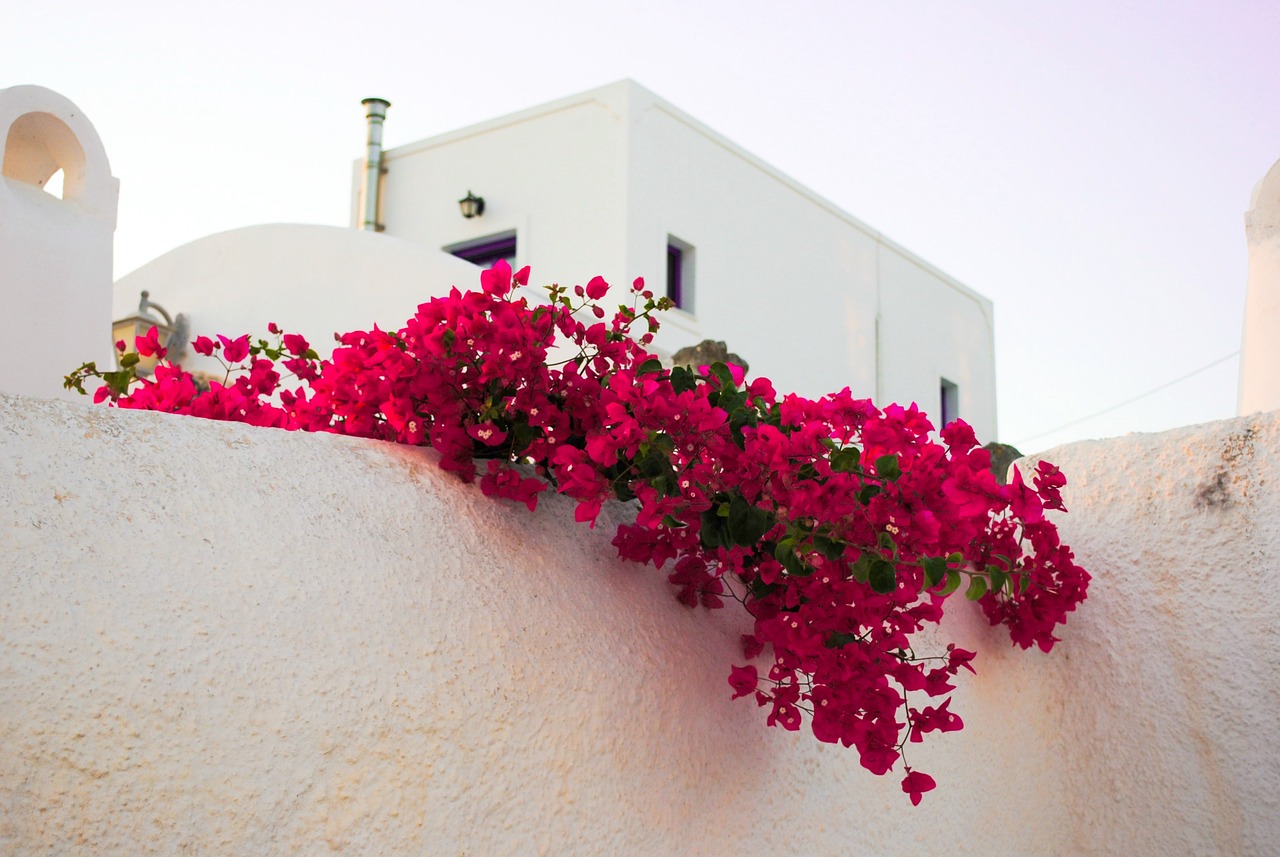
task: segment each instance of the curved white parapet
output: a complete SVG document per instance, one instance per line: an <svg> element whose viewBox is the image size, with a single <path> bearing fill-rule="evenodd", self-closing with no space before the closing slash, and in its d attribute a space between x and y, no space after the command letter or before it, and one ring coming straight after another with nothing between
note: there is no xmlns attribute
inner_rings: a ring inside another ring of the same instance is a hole
<svg viewBox="0 0 1280 857"><path fill-rule="evenodd" d="M1062 448L1050 454L1070 476L1064 534L1095 578L1092 592L1052 655L1015 651L964 602L953 603L944 638L978 651L978 676L965 679L951 707L966 719L964 731L909 747L912 762L939 782L914 809L893 777L875 778L858 767L855 753L763 726L763 710L728 697L740 623L729 610L710 615L679 607L659 572L615 560L609 520L590 530L572 522L572 504L550 497L535 513L489 499L438 470L431 452L372 442L0 396L0 853L760 854L1074 854L1267 853L1277 815L1280 708L1272 663L1280 610L1271 577L1280 549L1280 419L1265 417Z"/></svg>
<svg viewBox="0 0 1280 857"><path fill-rule="evenodd" d="M46 88L26 85L0 89L0 135L2 175L0 182L0 391L49 397L70 395L62 390L62 377L85 360L110 361L112 256L119 183L111 174L105 150L93 126L70 100ZM61 199L44 191L45 185L60 169L63 174Z"/></svg>
<svg viewBox="0 0 1280 857"><path fill-rule="evenodd" d="M1064 494L1069 513L1060 519L1061 534L1093 576L1088 602L1070 619L1064 656L1067 682L1061 700L1061 728L1067 774L1060 800L1073 814L1073 838L1054 854L1192 855L1258 855L1275 853L1280 801L1280 693L1275 657L1280 650L1280 461L1280 414L1270 413L1147 434L1074 444L1047 451L1043 457L1060 465L1070 482Z"/></svg>
<svg viewBox="0 0 1280 857"><path fill-rule="evenodd" d="M334 346L333 333L369 329L376 323L384 329L398 330L422 302L446 293L454 284L461 290L478 287L480 269L464 260L414 242L370 232L330 226L295 224L271 224L245 227L201 238L168 252L117 281L115 288L115 311L117 318L136 312L141 290L169 311L186 315L194 335L265 336L270 322L307 337L323 356Z"/></svg>

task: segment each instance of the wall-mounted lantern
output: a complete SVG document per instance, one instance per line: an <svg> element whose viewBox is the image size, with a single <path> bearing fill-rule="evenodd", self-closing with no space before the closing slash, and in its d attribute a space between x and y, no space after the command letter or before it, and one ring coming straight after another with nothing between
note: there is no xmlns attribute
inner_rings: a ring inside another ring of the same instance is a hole
<svg viewBox="0 0 1280 857"><path fill-rule="evenodd" d="M175 319L160 305L150 302L148 291L142 291L137 313L112 322L112 342L125 342L125 352L116 351L117 365L123 355L136 351L135 338L145 336L152 326L156 327L160 342L168 350L168 359L176 364L185 351L189 338L189 327L187 317L180 313ZM139 374L148 375L155 369L157 357L141 357L137 365ZM151 311L158 313L159 318L152 315Z"/></svg>
<svg viewBox="0 0 1280 857"><path fill-rule="evenodd" d="M472 193L469 189L465 198L458 200L463 218L470 219L484 214L485 202L483 197L476 197Z"/></svg>

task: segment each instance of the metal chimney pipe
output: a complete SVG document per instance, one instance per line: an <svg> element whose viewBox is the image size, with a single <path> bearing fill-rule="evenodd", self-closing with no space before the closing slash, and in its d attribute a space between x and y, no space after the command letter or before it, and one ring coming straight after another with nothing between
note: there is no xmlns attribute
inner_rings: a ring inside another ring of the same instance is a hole
<svg viewBox="0 0 1280 857"><path fill-rule="evenodd" d="M384 225L378 222L380 206L380 179L382 171L382 128L390 102L380 98L367 98L361 102L367 109L368 132L363 193L363 218L362 229L366 231L383 231Z"/></svg>

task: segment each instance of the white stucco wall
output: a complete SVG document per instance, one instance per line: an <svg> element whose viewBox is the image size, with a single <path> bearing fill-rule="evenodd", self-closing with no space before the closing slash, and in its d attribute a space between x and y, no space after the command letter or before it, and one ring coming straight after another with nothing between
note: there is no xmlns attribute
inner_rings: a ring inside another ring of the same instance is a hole
<svg viewBox="0 0 1280 857"><path fill-rule="evenodd" d="M751 362L753 371L772 379L778 389L817 396L846 387L881 404L916 402L936 419L940 417L939 382L944 376L958 385L961 397L959 412L983 439L996 438L994 343L990 301L955 281L827 201L631 81L612 86L625 97L632 125L628 167L629 268L663 275L668 233L696 247L696 296L692 315L677 314L658 342L673 350L708 337L725 340Z"/></svg>
<svg viewBox="0 0 1280 857"><path fill-rule="evenodd" d="M534 276L531 285L584 283L597 274L616 283L630 283L623 261L626 238L625 193L626 122L615 104L589 95L564 100L549 108L541 108L385 151L382 211L387 234L438 249L513 230L518 234L517 267L531 265ZM461 217L458 201L470 190L485 199L484 215L470 220Z"/></svg>
<svg viewBox="0 0 1280 857"><path fill-rule="evenodd" d="M1073 815L1073 837L1060 854L1223 855L1271 855L1280 850L1280 688L1275 658L1280 649L1280 590L1274 578L1280 563L1280 414L1273 412L1163 432L1068 445L1043 453L1069 475L1062 534L1094 576L1088 603L1072 621L1059 714L1066 775L1060 798Z"/></svg>
<svg viewBox="0 0 1280 857"><path fill-rule="evenodd" d="M438 471L429 450L0 396L0 797L0 852L19 854L255 853L606 854L1273 854L1280 787L1280 699L1274 669L1280 598L1270 580L1280 546L1280 421L1276 415L1053 450L1072 478L1063 533L1095 576L1092 595L1052 655L1015 651L961 602L945 626L950 639L979 651L978 672L955 695L966 729L913 750L912 760L940 785L914 810L893 780L870 777L847 751L763 727L761 710L729 699L727 666L738 659L734 615L693 613L676 604L660 574L616 561L606 520L594 532L572 523L571 504L547 501L536 515L489 500Z"/></svg>
<svg viewBox="0 0 1280 857"><path fill-rule="evenodd" d="M294 224L272 224L242 228L201 238L164 255L118 280L114 290L114 317L123 317L136 312L142 289L172 314L187 314L193 335L266 336L267 323L275 322L287 331L305 335L323 356L333 349L333 333L372 328L375 323L386 329L398 330L422 302L446 293L455 285L464 290L478 287L479 268L429 247L388 236L337 227Z"/></svg>
<svg viewBox="0 0 1280 857"><path fill-rule="evenodd" d="M0 392L51 397L73 396L62 388L62 377L86 360L111 361L111 288L114 233L119 183L112 175L103 144L88 119L69 99L43 87L26 85L0 89L0 157L3 166L0 181ZM62 199L44 192L44 186L60 169L63 173Z"/></svg>
<svg viewBox="0 0 1280 857"><path fill-rule="evenodd" d="M957 385L958 415L970 423L982 440L997 438L994 345L994 310L990 301L965 288L952 284L896 246L881 244L877 247L880 315L881 388L891 401L916 402L933 418L941 414L940 383L943 378Z"/></svg>
<svg viewBox="0 0 1280 857"><path fill-rule="evenodd" d="M532 265L534 285L582 283L598 273L622 288L641 275L658 295L665 291L667 242L669 234L694 247L693 308L668 314L655 345L666 354L708 338L724 340L781 390L816 396L850 386L858 395L919 405L937 418L940 380L945 377L960 387L960 412L984 440L996 438L994 340L991 303L637 84L626 80L545 105L385 152L383 216L386 233L439 248L514 230L518 237L518 264ZM469 189L486 199L485 215L466 221L456 203ZM877 316L883 320L880 348L876 341Z"/></svg>
<svg viewBox="0 0 1280 857"><path fill-rule="evenodd" d="M672 323L659 335L658 344L672 350L710 338L722 340L751 363L752 372L770 378L780 391L817 396L850 386L857 395L870 398L876 395L875 317L877 312L875 242L868 233L853 228L820 199L808 197L763 164L628 81L623 90L631 106L632 138L629 183L630 226L629 265L653 279L659 293L664 288L667 238L671 234L695 247L695 292L692 313L673 313Z"/></svg>

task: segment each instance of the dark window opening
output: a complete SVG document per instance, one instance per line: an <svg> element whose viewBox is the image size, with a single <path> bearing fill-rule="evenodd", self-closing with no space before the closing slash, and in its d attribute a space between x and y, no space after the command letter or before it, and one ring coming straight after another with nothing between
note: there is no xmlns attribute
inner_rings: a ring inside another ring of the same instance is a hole
<svg viewBox="0 0 1280 857"><path fill-rule="evenodd" d="M504 260L514 269L516 261L517 241L515 232L498 236L494 236L446 248L449 253L484 268L491 268L498 260Z"/></svg>
<svg viewBox="0 0 1280 857"><path fill-rule="evenodd" d="M695 252L692 246L669 234L667 238L666 275L666 283L665 296L671 300L674 306L690 313L694 312L694 272Z"/></svg>
<svg viewBox="0 0 1280 857"><path fill-rule="evenodd" d="M940 381L940 423L939 428L945 427L959 417L958 396L958 385L942 377Z"/></svg>
<svg viewBox="0 0 1280 857"><path fill-rule="evenodd" d="M667 295L676 307L683 307L683 252L678 246L668 245L667 250Z"/></svg>

